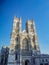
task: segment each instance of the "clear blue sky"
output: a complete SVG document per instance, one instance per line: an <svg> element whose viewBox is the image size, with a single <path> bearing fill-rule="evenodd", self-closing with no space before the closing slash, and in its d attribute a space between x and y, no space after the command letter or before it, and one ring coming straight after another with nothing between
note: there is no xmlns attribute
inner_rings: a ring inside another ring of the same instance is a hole
<svg viewBox="0 0 49 65"><path fill-rule="evenodd" d="M0 50L2 46L2 45L6 45L9 46L10 44L10 35L12 31L12 25L14 17L14 16L21 17L22 17L22 25L23 29L26 27L24 26L26 22L26 21L29 17L30 20L34 19L36 26L36 28L38 36L39 43L40 47L41 53L46 53L47 54L48 53L49 55L49 0L0 0Z"/></svg>

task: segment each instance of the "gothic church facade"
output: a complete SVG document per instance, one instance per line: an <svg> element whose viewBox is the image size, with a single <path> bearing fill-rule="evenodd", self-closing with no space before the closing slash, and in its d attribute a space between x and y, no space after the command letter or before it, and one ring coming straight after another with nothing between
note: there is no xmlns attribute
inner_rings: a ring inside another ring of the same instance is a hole
<svg viewBox="0 0 49 65"><path fill-rule="evenodd" d="M27 20L25 29L26 30L22 31L22 19L20 18L14 17L14 19L12 31L11 35L10 44L9 50L7 55L8 57L7 58L7 65L45 65L49 65L49 55L44 55L40 53L39 42L38 44L38 39L35 26L34 20ZM44 59L45 61L44 62L40 61ZM6 65L6 64L0 64L2 65ZM46 61L47 59L47 63Z"/></svg>

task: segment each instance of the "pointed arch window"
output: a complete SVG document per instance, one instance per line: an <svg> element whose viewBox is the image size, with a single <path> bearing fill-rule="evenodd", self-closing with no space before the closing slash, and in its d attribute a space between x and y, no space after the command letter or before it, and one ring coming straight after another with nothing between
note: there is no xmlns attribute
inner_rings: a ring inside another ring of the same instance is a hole
<svg viewBox="0 0 49 65"><path fill-rule="evenodd" d="M17 22L16 25L16 32L19 32L19 22Z"/></svg>
<svg viewBox="0 0 49 65"><path fill-rule="evenodd" d="M19 41L19 35L17 35L16 39L16 43L20 42Z"/></svg>
<svg viewBox="0 0 49 65"><path fill-rule="evenodd" d="M28 50L29 48L29 43L27 38L23 39L22 45L23 49Z"/></svg>
<svg viewBox="0 0 49 65"><path fill-rule="evenodd" d="M18 37L16 37L16 42L18 42Z"/></svg>

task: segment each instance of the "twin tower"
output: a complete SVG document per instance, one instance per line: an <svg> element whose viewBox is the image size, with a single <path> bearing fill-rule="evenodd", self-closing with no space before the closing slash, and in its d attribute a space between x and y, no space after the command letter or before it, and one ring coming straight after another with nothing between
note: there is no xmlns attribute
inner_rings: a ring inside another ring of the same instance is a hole
<svg viewBox="0 0 49 65"><path fill-rule="evenodd" d="M20 18L14 17L13 27L12 30L10 44L10 50L18 51L20 51L18 50L23 51L21 52L25 54L25 50L27 55L27 52L32 51L32 53L40 53L39 44L38 43L38 39L36 31L35 24L33 20L27 20L26 24L26 28L23 32L22 29L22 19Z"/></svg>

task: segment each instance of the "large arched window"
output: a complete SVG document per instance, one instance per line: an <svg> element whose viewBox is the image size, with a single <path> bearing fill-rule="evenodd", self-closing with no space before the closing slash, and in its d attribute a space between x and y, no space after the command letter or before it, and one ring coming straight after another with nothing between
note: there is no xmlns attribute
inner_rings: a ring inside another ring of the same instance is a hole
<svg viewBox="0 0 49 65"><path fill-rule="evenodd" d="M16 48L16 50L20 49L20 38L18 34L15 40L16 42L15 50Z"/></svg>
<svg viewBox="0 0 49 65"><path fill-rule="evenodd" d="M16 37L16 43L18 43L19 39L20 38Z"/></svg>
<svg viewBox="0 0 49 65"><path fill-rule="evenodd" d="M25 49L28 50L29 48L29 43L27 38L26 38L24 39L23 39L22 43L22 47L25 51Z"/></svg>
<svg viewBox="0 0 49 65"><path fill-rule="evenodd" d="M16 39L16 44L18 44L20 40L19 34L18 36L17 34L15 41Z"/></svg>

